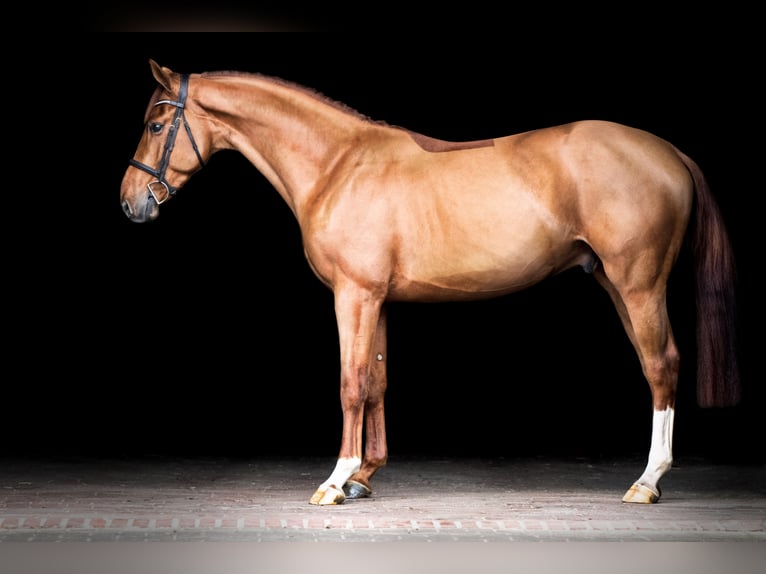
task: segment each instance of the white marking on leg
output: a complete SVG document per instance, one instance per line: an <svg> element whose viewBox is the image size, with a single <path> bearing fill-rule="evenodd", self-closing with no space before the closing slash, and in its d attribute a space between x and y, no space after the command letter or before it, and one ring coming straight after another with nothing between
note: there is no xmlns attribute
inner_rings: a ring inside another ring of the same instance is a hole
<svg viewBox="0 0 766 574"><path fill-rule="evenodd" d="M674 412L673 408L669 407L662 411L654 411L653 416L652 437L647 466L637 482L659 492L657 485L661 477L672 467L672 447Z"/></svg>
<svg viewBox="0 0 766 574"><path fill-rule="evenodd" d="M360 469L361 463L361 459L358 457L351 457L347 458L338 458L335 468L327 480L319 486L321 489L333 486L337 489L342 489L347 480Z"/></svg>

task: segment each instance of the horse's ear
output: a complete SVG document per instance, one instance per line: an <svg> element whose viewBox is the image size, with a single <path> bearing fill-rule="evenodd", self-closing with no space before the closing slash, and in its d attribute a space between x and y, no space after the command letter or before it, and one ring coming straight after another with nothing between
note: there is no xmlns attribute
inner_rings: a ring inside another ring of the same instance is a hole
<svg viewBox="0 0 766 574"><path fill-rule="evenodd" d="M149 61L153 76L157 81L167 92L172 93L172 80L174 73L168 68L160 66L158 63L151 59Z"/></svg>

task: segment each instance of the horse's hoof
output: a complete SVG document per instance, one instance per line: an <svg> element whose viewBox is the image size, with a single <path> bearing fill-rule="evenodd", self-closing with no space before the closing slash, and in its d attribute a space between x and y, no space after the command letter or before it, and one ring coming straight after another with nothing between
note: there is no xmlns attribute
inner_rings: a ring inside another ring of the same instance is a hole
<svg viewBox="0 0 766 574"><path fill-rule="evenodd" d="M628 503L634 503L649 504L657 502L660 497L660 492L638 483L634 483L623 497L622 501Z"/></svg>
<svg viewBox="0 0 766 574"><path fill-rule="evenodd" d="M324 489L320 488L313 494L309 502L315 505L337 505L342 504L345 500L346 496L343 491L333 486L330 486Z"/></svg>
<svg viewBox="0 0 766 574"><path fill-rule="evenodd" d="M369 497L371 494L371 489L365 485L357 481L350 480L345 483L343 491L348 499L356 499Z"/></svg>

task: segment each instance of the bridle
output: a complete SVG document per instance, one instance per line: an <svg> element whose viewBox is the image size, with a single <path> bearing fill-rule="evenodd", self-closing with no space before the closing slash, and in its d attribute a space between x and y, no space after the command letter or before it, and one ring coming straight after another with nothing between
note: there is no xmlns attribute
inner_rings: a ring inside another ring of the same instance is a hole
<svg viewBox="0 0 766 574"><path fill-rule="evenodd" d="M176 110L164 146L159 168L154 169L132 158L129 160L129 164L154 176L156 180L147 184L147 188L152 197L158 205L166 201L177 192L177 188L173 186L165 179L165 175L175 143L181 121L183 121L186 132L201 166L205 165L193 136L191 130L184 113L185 105L188 89L189 75L184 73L181 78L178 101L166 100L161 100L155 103L154 107L163 104L175 106Z"/></svg>

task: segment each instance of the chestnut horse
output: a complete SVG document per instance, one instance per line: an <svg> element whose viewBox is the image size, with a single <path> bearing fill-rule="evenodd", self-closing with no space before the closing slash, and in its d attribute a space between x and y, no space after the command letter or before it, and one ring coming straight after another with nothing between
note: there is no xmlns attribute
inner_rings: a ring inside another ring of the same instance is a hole
<svg viewBox="0 0 766 574"><path fill-rule="evenodd" d="M306 258L315 275L332 291L340 345L340 384L343 421L339 454L334 468L309 499L311 504L332 505L371 494L371 478L388 460L383 397L387 386L386 301L426 302L491 298L519 291L573 266L580 266L608 292L637 355L652 396L653 419L647 465L621 500L633 503L654 503L660 498L659 481L672 464L672 441L679 358L665 303L667 282L689 230L695 254L697 290L698 401L702 407L735 405L741 395L734 340L735 269L731 247L720 211L697 164L667 141L641 130L606 121L582 121L487 140L458 143L443 141L370 119L305 87L262 75L226 71L182 75L149 60L151 71L158 84L145 112L145 129L121 183L120 202L125 215L136 223L157 219L160 205L172 197L214 152L236 149L260 171L286 202L299 223Z"/></svg>

